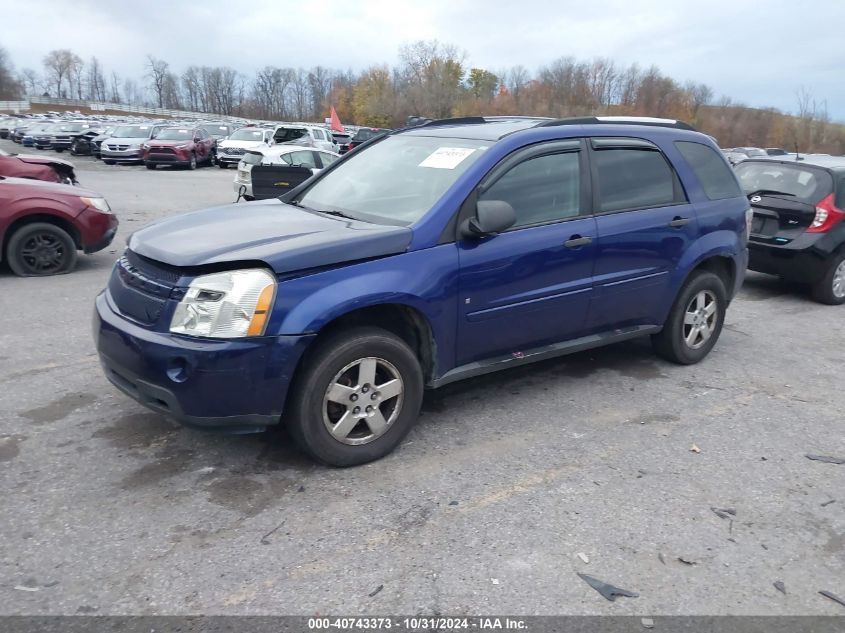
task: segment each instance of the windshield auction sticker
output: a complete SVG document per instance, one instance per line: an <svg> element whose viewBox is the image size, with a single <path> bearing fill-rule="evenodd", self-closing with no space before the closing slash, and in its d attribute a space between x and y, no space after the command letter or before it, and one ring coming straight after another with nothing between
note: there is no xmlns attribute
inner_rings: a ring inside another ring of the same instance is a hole
<svg viewBox="0 0 845 633"><path fill-rule="evenodd" d="M472 148L460 148L440 147L419 164L420 167L424 167L442 169L453 169L468 156L476 150Z"/></svg>

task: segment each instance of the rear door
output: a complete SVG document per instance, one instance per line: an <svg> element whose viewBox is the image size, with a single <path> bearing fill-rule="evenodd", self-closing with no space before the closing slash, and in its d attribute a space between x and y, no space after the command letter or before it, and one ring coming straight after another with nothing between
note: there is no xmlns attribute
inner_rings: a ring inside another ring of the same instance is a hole
<svg viewBox="0 0 845 633"><path fill-rule="evenodd" d="M595 284L588 320L593 331L628 326L656 324L671 288L671 274L700 231L695 212L687 199L676 173L657 145L643 139L627 138L592 138L590 156L593 186L593 207L596 215L598 238L594 276Z"/></svg>
<svg viewBox="0 0 845 633"><path fill-rule="evenodd" d="M833 180L829 172L821 168L804 164L799 165L774 161L744 161L736 167L735 171L754 211L750 241L768 244L786 244L799 237L810 228L816 216L816 206L833 193Z"/></svg>
<svg viewBox="0 0 845 633"><path fill-rule="evenodd" d="M517 355L537 347L578 337L582 332L591 294L596 232L596 220L588 215L587 165L583 142L577 139L539 144L512 154L492 170L466 204L474 210L476 200L504 200L514 208L518 220L512 228L498 235L479 239L459 239L460 287L457 363L463 364L500 355Z"/></svg>

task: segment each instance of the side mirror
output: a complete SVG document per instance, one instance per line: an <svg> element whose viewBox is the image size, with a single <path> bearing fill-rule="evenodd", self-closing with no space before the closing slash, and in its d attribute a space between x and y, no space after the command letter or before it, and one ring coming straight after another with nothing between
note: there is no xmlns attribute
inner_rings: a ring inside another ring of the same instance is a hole
<svg viewBox="0 0 845 633"><path fill-rule="evenodd" d="M200 137L194 137L193 140L194 143L198 143L202 141L202 138Z"/></svg>
<svg viewBox="0 0 845 633"><path fill-rule="evenodd" d="M501 200L481 200L476 203L476 215L464 221L461 227L461 235L466 238L477 238L497 234L511 227L516 221L516 215L514 209L508 202Z"/></svg>

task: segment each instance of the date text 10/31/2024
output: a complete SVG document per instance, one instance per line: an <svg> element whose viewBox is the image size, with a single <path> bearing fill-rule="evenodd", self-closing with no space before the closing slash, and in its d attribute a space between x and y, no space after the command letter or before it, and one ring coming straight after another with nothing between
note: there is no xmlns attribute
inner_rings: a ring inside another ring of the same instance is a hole
<svg viewBox="0 0 845 633"><path fill-rule="evenodd" d="M520 619L493 617L456 618L444 617L407 617L397 618L383 617L333 618L308 618L308 630L347 631L372 630L425 631L494 630L527 630L526 622Z"/></svg>

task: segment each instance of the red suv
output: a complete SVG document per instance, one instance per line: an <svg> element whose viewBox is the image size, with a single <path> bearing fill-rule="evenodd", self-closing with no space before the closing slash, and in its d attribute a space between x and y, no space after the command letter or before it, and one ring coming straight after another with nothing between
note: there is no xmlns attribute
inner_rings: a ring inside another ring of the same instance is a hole
<svg viewBox="0 0 845 633"><path fill-rule="evenodd" d="M175 127L164 129L153 139L141 145L145 164L148 169L154 169L159 165L179 165L186 166L190 169L195 169L199 163L213 164L216 141L204 128L181 128Z"/></svg>
<svg viewBox="0 0 845 633"><path fill-rule="evenodd" d="M113 241L119 222L104 198L99 194L81 187L20 178L0 178L0 261L7 261L12 271L19 276L39 276L70 272L75 265L78 249L88 254L104 249Z"/></svg>

